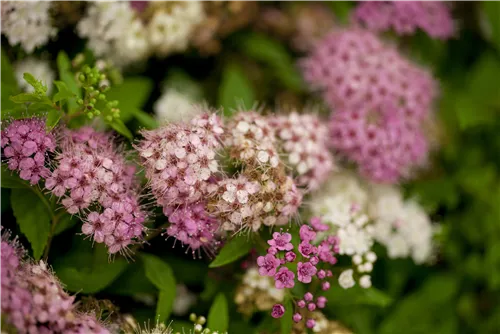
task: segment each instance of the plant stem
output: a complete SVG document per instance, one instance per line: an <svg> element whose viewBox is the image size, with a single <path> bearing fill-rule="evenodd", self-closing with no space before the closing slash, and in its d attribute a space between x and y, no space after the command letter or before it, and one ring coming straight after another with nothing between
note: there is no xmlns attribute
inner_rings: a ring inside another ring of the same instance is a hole
<svg viewBox="0 0 500 334"><path fill-rule="evenodd" d="M61 212L61 213L57 215L53 215L50 232L49 233L49 237L47 241L47 244L44 251L43 258L44 261L47 261L49 253L52 240L54 235L55 229L60 218L64 212Z"/></svg>
<svg viewBox="0 0 500 334"><path fill-rule="evenodd" d="M150 233L145 236L144 239L145 242L149 241L161 234L162 230L163 230L170 225L167 223L166 223L155 229ZM134 252L140 248L144 243L139 243L141 244L136 244L129 249L133 252Z"/></svg>

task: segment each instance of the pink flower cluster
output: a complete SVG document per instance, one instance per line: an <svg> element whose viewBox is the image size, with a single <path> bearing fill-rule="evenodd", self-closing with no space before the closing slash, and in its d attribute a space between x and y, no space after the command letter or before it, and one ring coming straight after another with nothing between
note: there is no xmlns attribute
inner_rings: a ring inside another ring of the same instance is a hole
<svg viewBox="0 0 500 334"><path fill-rule="evenodd" d="M147 217L139 202L138 182L135 178L135 166L127 164L123 155L115 146L110 135L98 132L89 127L84 127L77 130L63 130L60 146L62 148L55 158L57 166L52 173L46 180L45 187L56 196L61 198L61 202L70 214L79 214L84 222L82 229L83 233L92 237L95 242L106 244L110 253L122 251L136 239L141 237L144 229L144 223Z"/></svg>
<svg viewBox="0 0 500 334"><path fill-rule="evenodd" d="M371 32L358 29L335 31L326 37L303 63L304 75L307 81L322 92L325 100L333 111L330 128L333 139L332 146L348 158L356 162L365 175L376 181L393 182L409 175L414 168L424 164L428 151L427 139L423 135L424 122L432 121L431 106L437 90L435 82L429 73L406 60L393 48L386 45Z"/></svg>
<svg viewBox="0 0 500 334"><path fill-rule="evenodd" d="M18 170L21 178L28 181L33 185L37 184L41 178L46 178L51 172L45 167L46 157L48 152L54 152L56 145L55 138L51 133L47 133L44 120L37 118L28 118L30 119L14 120L1 132L1 146L3 150L3 157L6 158L9 170Z"/></svg>
<svg viewBox="0 0 500 334"><path fill-rule="evenodd" d="M443 2L433 1L367 1L359 4L354 13L354 18L372 31L381 32L393 29L398 35L410 35L415 33L417 29L421 29L434 38L447 39L453 36L455 29L449 6Z"/></svg>
<svg viewBox="0 0 500 334"><path fill-rule="evenodd" d="M200 247L213 245L218 230L258 230L263 223L270 226L286 224L297 211L302 199L302 195L291 178L287 175L275 145L274 131L267 119L253 112L240 112L226 125L214 114L205 113L196 117L189 123L171 123L159 129L143 132L144 139L136 147L138 151L154 196L172 225L165 231L168 235L176 238L194 250ZM225 149L229 154L229 161L241 169L233 176L227 176L220 169L218 161Z"/></svg>
<svg viewBox="0 0 500 334"><path fill-rule="evenodd" d="M272 239L268 241L269 246L268 253L264 256L258 256L257 261L260 275L273 277L275 281L275 287L278 289L290 289L294 287L296 275L298 281L307 284L311 283L315 276L321 283L321 288L325 291L330 289L330 282L326 279L332 276L332 271L323 269L324 266L333 265L337 262L335 255L339 250L339 240L333 236L328 236L319 242L316 240L317 232L324 231L327 226L321 223L318 218L313 218L311 221L313 227L306 225L301 226L299 233L300 241L297 251L294 251L294 247L291 242L292 238L292 234L285 232L277 232L273 233ZM306 308L311 312L318 308L324 308L327 301L324 296L318 296L314 302L313 293L307 292L304 297L296 302L297 308ZM280 304L275 304L271 314L274 318L281 318L285 312L284 306ZM286 263L293 263L297 261L296 272L289 269ZM294 322L299 322L303 319L298 311L293 316ZM308 319L306 322L307 327L312 328L315 324L313 319Z"/></svg>
<svg viewBox="0 0 500 334"><path fill-rule="evenodd" d="M327 178L329 174L334 168L334 163L331 155L328 150L328 127L322 123L317 115L309 114L298 114L296 111L286 115L277 116L270 118L270 123L273 128L280 143L280 147L287 157L287 162L297 176L297 184L311 190L316 190Z"/></svg>
<svg viewBox="0 0 500 334"><path fill-rule="evenodd" d="M16 328L19 333L68 333L81 334L88 333L105 334L110 332L100 324L94 316L77 312L75 308L75 296L69 296L62 288L60 283L44 262L36 264L23 260L24 252L15 241L8 241L8 235L3 233L1 245L1 310L6 322Z"/></svg>

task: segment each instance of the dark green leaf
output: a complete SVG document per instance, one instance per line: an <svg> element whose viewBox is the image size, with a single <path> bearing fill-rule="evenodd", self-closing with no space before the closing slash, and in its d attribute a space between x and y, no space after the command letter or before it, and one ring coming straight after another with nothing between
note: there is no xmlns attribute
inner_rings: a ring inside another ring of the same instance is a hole
<svg viewBox="0 0 500 334"><path fill-rule="evenodd" d="M264 35L254 33L247 35L241 39L241 47L243 52L249 56L267 65L270 71L273 71L278 80L282 82L284 86L294 91L299 92L303 90L304 88L301 76L296 66L295 62L281 43Z"/></svg>
<svg viewBox="0 0 500 334"><path fill-rule="evenodd" d="M382 307L386 307L392 302L392 298L381 291L374 288L363 289L359 285L355 285L355 286L349 289L345 289L339 288L335 289L331 289L324 293L328 300L335 301L336 305L372 305Z"/></svg>
<svg viewBox="0 0 500 334"><path fill-rule="evenodd" d="M148 129L153 129L157 127L158 125L157 121L149 114L141 110L137 109L136 108L133 112L134 117L138 120L141 125Z"/></svg>
<svg viewBox="0 0 500 334"><path fill-rule="evenodd" d="M223 293L219 293L216 297L210 309L208 314L207 325L212 331L218 331L222 333L226 332L228 328L229 322L228 306L226 298Z"/></svg>
<svg viewBox="0 0 500 334"><path fill-rule="evenodd" d="M53 266L57 275L65 285L67 290L74 292L95 293L102 290L112 283L126 268L128 263L123 257L118 256L111 259L104 244L94 244L93 246L91 241L82 239L82 236L78 235L73 239L71 251L63 256L57 257Z"/></svg>
<svg viewBox="0 0 500 334"><path fill-rule="evenodd" d="M226 244L222 248L219 253L214 260L210 263L209 267L212 268L223 266L233 262L244 256L249 252L252 247L252 242L245 236L241 235L232 239Z"/></svg>
<svg viewBox="0 0 500 334"><path fill-rule="evenodd" d="M151 79L144 77L127 77L121 85L112 86L106 94L106 96L109 101L114 100L119 100L120 116L122 121L126 122L134 117L135 111L142 108L142 107L149 97L153 87L153 83Z"/></svg>
<svg viewBox="0 0 500 334"><path fill-rule="evenodd" d="M493 1L480 1L481 11L481 27L484 35L497 49L500 53L500 3Z"/></svg>
<svg viewBox="0 0 500 334"><path fill-rule="evenodd" d="M57 65L59 73L59 77L66 85L69 90L74 94L76 98L81 98L81 91L80 87L79 87L72 69L71 61L67 55L64 51L60 51L57 57ZM69 112L71 113L77 110L79 107L75 99L69 99L68 102Z"/></svg>
<svg viewBox="0 0 500 334"><path fill-rule="evenodd" d="M72 228L74 226L78 223L78 218L75 217L68 214L63 214L59 219L54 231L54 236L55 236L63 232L68 229Z"/></svg>
<svg viewBox="0 0 500 334"><path fill-rule="evenodd" d="M24 180L22 180L16 172L8 170L7 166L6 166L2 164L1 169L1 187L4 188L29 188L30 186L28 182Z"/></svg>
<svg viewBox="0 0 500 334"><path fill-rule="evenodd" d="M41 193L38 195L33 191L39 191L35 189L25 189L13 188L11 194L11 205L18 224L22 233L27 237L33 251L33 256L37 261L41 256L45 248L49 236L51 221L51 217L47 207L43 200L39 196L43 197Z"/></svg>
<svg viewBox="0 0 500 334"><path fill-rule="evenodd" d="M236 64L229 64L224 70L222 80L219 89L218 104L224 108L224 114L227 116L231 115L232 111L240 107L248 109L254 105L255 101L255 97L254 90L251 83L241 69Z"/></svg>
<svg viewBox="0 0 500 334"><path fill-rule="evenodd" d="M15 77L14 71L6 54L5 53L5 49L2 48L1 53L1 77L2 87L3 89L3 85L14 86L17 90L17 81Z"/></svg>
<svg viewBox="0 0 500 334"><path fill-rule="evenodd" d="M110 124L113 129L122 135L131 140L133 139L133 136L129 129L126 126L121 119L116 119L118 120L113 120L112 124L111 122Z"/></svg>
<svg viewBox="0 0 500 334"><path fill-rule="evenodd" d="M146 276L160 291L159 293L156 316L160 319L160 322L167 320L171 312L176 293L176 282L172 271L169 265L158 257L150 254L142 254L141 258L142 258L144 264Z"/></svg>
<svg viewBox="0 0 500 334"><path fill-rule="evenodd" d="M49 131L53 129L59 122L63 114L62 111L55 109L51 109L48 113L47 115L46 124L47 131Z"/></svg>
<svg viewBox="0 0 500 334"><path fill-rule="evenodd" d="M285 334L292 333L293 321L292 317L293 315L293 305L291 300L287 298L287 300L284 304L285 309L285 313L284 314L280 320L281 334Z"/></svg>
<svg viewBox="0 0 500 334"><path fill-rule="evenodd" d="M132 296L140 294L149 294L153 295L157 293L157 289L149 280L146 276L143 261L139 258L128 266L126 270L122 273L118 279L113 282L104 292L119 295Z"/></svg>

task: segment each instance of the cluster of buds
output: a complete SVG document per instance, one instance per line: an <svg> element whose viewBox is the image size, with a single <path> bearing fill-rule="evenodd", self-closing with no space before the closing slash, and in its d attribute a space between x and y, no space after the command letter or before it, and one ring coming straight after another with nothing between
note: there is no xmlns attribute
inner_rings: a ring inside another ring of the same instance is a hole
<svg viewBox="0 0 500 334"><path fill-rule="evenodd" d="M20 333L90 333L105 334L110 333L93 315L77 312L75 305L75 297L67 294L63 289L61 284L44 262L34 263L24 259L25 252L17 242L9 240L10 235L3 232L1 244L1 310L7 325L12 326Z"/></svg>
<svg viewBox="0 0 500 334"><path fill-rule="evenodd" d="M327 318L324 314L317 310L313 311L312 312L306 309L301 309L299 312L302 318L310 319L309 326L303 322L295 322L293 325L291 334L302 334L307 332L307 327L311 329L313 333L324 334L353 334L352 331L347 328L343 325L337 321L331 320ZM314 326L310 327L313 322L314 320Z"/></svg>
<svg viewBox="0 0 500 334"><path fill-rule="evenodd" d="M98 132L89 127L84 127L77 130L63 130L60 148L54 159L57 166L46 180L45 187L56 196L61 198L61 203L71 215L79 213L83 221L82 232L90 236L98 243L105 243L110 253L126 250L127 246L142 235L147 214L142 208L139 202L138 182L135 177L135 167L127 163L122 153L115 146L110 135Z"/></svg>
<svg viewBox="0 0 500 334"><path fill-rule="evenodd" d="M292 234L285 232L275 232L268 242L269 246L267 255L256 258L259 269L259 273L263 276L273 277L276 289L292 289L296 284L295 278L305 284L310 284L314 279L320 282L322 291L328 291L331 286L329 280L334 274L327 268L338 262L335 256L339 251L339 239L334 236L316 239L319 232L324 231L328 227L317 220L311 220L311 225L302 225L299 232L300 243L296 252L292 243ZM310 292L306 292L303 297L295 303L297 309L306 309L311 312L326 307L327 298L323 296L316 297ZM274 304L271 314L275 319L283 316L286 308L281 304ZM316 320L309 318L305 319L307 328L313 328ZM299 322L304 319L298 310L293 316L294 322Z"/></svg>
<svg viewBox="0 0 500 334"><path fill-rule="evenodd" d="M7 162L8 169L19 171L20 176L23 180L27 180L33 185L37 184L41 178L50 176L50 171L46 166L46 162L47 154L54 151L56 147L55 137L51 133L47 133L44 120L36 118L28 118L30 119L14 120L1 132L1 139L2 155Z"/></svg>

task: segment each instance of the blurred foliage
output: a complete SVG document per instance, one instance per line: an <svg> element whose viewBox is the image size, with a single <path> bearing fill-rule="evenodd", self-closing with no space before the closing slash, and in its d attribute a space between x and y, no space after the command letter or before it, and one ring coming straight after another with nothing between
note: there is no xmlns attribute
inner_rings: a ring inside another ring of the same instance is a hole
<svg viewBox="0 0 500 334"><path fill-rule="evenodd" d="M345 291L334 288L329 291L327 314L349 326L357 333L463 334L500 332L500 20L500 3L496 2L455 3L455 13L460 23L460 31L456 38L446 42L432 40L422 34L396 40L402 49L417 61L431 67L441 85L440 99L436 104L438 147L427 171L406 187L409 196L418 197L441 227L439 254L432 266L418 267L406 260L378 260L373 276L374 288L366 290L355 288ZM31 253L37 260L45 253L58 276L70 291L109 299L141 321L155 316L155 309L166 320L171 312L176 281L182 282L198 295L199 301L191 309L198 314L206 314L213 329L229 329L230 333L254 333L258 330L289 332L290 323L273 321L268 314L244 320L236 311L230 296L234 288L241 259L250 252L251 243L234 238L215 259L194 260L170 240L156 238L131 262L119 256L110 261L103 245L93 245L79 235L81 223L55 210L55 202L2 168L2 224L22 236L21 241L31 244ZM165 87L179 89L197 100L206 100L208 104L224 108L225 115L242 106L249 108L256 102L272 105L283 91L304 103L306 91L296 64L301 57L280 41L248 30L232 34L223 41L221 55L203 58L195 54L177 55L165 60L151 59L144 69L124 73L124 81L107 91L107 98L120 101L121 118L110 126L132 139L132 130L157 127L151 108ZM72 72L70 58L82 49L53 54L54 68L58 69L58 90L53 97L40 97L28 108L22 104L21 116L37 112L37 102L51 106L66 98L69 115L79 107L75 101L82 93ZM1 81L2 119L16 115L12 110L19 107L8 97L20 93L10 63L15 57L2 48ZM347 23L353 2L331 2L331 7L341 23ZM150 227L157 227L165 223L167 218L160 214ZM187 317L170 317L176 329ZM61 116L55 113L50 121L54 127ZM53 237L51 249L46 246Z"/></svg>

